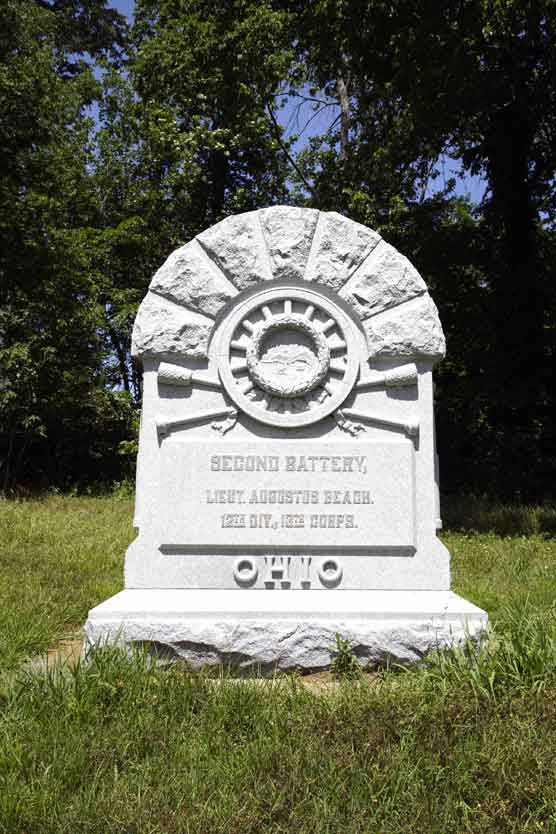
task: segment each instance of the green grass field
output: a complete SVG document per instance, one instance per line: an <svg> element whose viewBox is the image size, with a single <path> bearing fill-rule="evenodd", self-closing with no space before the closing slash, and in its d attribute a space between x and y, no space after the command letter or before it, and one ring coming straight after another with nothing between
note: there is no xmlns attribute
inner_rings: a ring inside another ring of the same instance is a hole
<svg viewBox="0 0 556 834"><path fill-rule="evenodd" d="M86 665L32 669L28 661L80 630L89 608L122 587L123 553L131 537L131 502L112 498L53 497L34 501L0 501L0 832L8 834L74 834L104 832L135 834L267 834L463 834L556 832L556 541L546 535L554 515L505 508L476 511L468 526L529 530L529 535L500 536L492 532L447 532L442 536L453 555L453 588L489 611L495 630L482 649L446 653L417 668L367 674L315 693L291 675L261 685L190 674L181 667L156 668L140 655L129 659L113 651L97 652Z"/></svg>

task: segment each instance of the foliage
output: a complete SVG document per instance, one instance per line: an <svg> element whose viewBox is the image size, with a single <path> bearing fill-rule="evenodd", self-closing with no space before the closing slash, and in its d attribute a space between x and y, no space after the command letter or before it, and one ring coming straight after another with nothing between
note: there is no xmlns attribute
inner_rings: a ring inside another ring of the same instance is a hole
<svg viewBox="0 0 556 834"><path fill-rule="evenodd" d="M355 680L361 676L361 668L354 653L351 643L339 634L336 634L335 640L336 644L333 652L333 656L330 669L334 677L340 680Z"/></svg>
<svg viewBox="0 0 556 834"><path fill-rule="evenodd" d="M81 485L128 477L130 457L116 452L133 443L134 411L141 399L141 374L130 358L132 322L151 276L171 250L226 215L279 202L299 202L326 210L338 210L376 229L415 263L430 286L447 334L448 358L437 371L437 421L443 486L450 491L485 491L516 503L552 496L556 463L553 380L556 241L555 60L556 8L551 0L450 0L441 6L417 0L396 5L364 0L263 0L136 0L132 27L103 0L6 0L0 12L0 99L5 116L0 127L0 277L2 281L0 323L0 488ZM486 193L477 204L456 194L457 174L441 177L444 164L483 178ZM279 124L299 117L300 142ZM327 129L315 135L316 116L329 114ZM82 452L88 436L94 449L89 457Z"/></svg>
<svg viewBox="0 0 556 834"><path fill-rule="evenodd" d="M130 404L108 386L103 368L104 354L100 335L103 313L94 256L94 223L96 200L90 176L91 153L90 138L91 122L84 109L100 91L88 64L68 58L69 51L77 48L76 33L65 42L72 12L85 11L79 3L48 5L7 1L0 12L0 98L4 114L0 136L1 155L0 218L0 271L2 300L0 316L0 366L3 372L0 393L0 488L6 490L21 482L37 486L78 480L114 478L109 464L114 443L127 435L132 415ZM82 48L102 52L111 47L99 30L95 47L87 36ZM86 3L88 20L102 11L103 2Z"/></svg>
<svg viewBox="0 0 556 834"><path fill-rule="evenodd" d="M130 476L134 448L135 406L141 398L141 376L130 355L132 322L153 272L172 249L226 214L285 199L286 160L265 107L288 64L288 46L283 40L285 14L255 2L242 5L241 15L224 4L211 10L203 2L137 4L136 24L128 38L121 18L101 0L20 4L10 0L4 8L3 98L7 114L3 159L7 175L2 196L3 301L0 322L0 362L2 369L0 444L0 489L48 485L85 487ZM87 113L87 106L98 100L99 131Z"/></svg>
<svg viewBox="0 0 556 834"><path fill-rule="evenodd" d="M537 498L552 491L556 441L551 413L554 407L552 375L554 336L554 256L556 193L554 36L556 32L556 8L551 0L533 2L470 0L433 4L419 1L395 5L379 3L315 0L295 4L298 56L317 109L331 108L337 115L324 135L314 137L300 157L304 183L310 184L309 202L320 208L337 208L376 228L413 260L430 285L448 335L448 360L438 374L438 434L444 462L443 483L454 491L463 487L487 489L505 497ZM438 190L439 165L448 158L464 172L483 176L487 190L479 206L454 197L455 178Z"/></svg>
<svg viewBox="0 0 556 834"><path fill-rule="evenodd" d="M289 48L284 36L286 14L273 11L270 2L245 2L239 7L225 3L209 4L195 0L185 2L140 0L135 7L135 20L127 50L126 75L117 69L106 70L99 114L101 127L96 138L95 184L102 206L102 229L98 251L105 287L106 347L113 352L112 374L138 399L140 383L130 359L130 337L133 318L154 271L174 249L226 215L286 200L286 162L265 108L281 78L288 72Z"/></svg>
<svg viewBox="0 0 556 834"><path fill-rule="evenodd" d="M131 70L133 85L141 105L141 130L147 139L144 150L155 173L156 182L165 192L165 203L170 201L178 227L178 235L186 239L230 213L252 209L286 197L284 185L286 170L266 107L288 70L291 50L285 36L286 13L273 10L271 2L207 3L200 0L154 2L150 0L139 0L136 6L136 23L133 31L134 55Z"/></svg>

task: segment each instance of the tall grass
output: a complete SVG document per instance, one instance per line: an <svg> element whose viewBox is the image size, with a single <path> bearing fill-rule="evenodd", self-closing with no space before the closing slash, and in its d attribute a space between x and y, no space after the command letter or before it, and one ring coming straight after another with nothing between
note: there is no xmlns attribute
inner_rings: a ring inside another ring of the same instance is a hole
<svg viewBox="0 0 556 834"><path fill-rule="evenodd" d="M455 531L492 532L502 536L536 535L556 536L556 507L552 505L532 505L500 503L482 495L445 496L442 503L442 515L445 529Z"/></svg>
<svg viewBox="0 0 556 834"><path fill-rule="evenodd" d="M122 588L124 550L134 536L131 526L132 503L108 498L84 498L50 495L40 499L17 501L0 500L0 668L15 668L27 656L45 651L63 637L80 630L90 608Z"/></svg>
<svg viewBox="0 0 556 834"><path fill-rule="evenodd" d="M132 536L130 503L114 499L49 497L43 501L1 502L0 657L4 668L13 670L0 691L0 834L292 834L509 834L556 833L556 549L556 541L538 533L501 538L493 533L445 533L444 540L452 552L454 589L488 609L494 625L488 640L431 656L421 667L356 676L345 650L336 670L343 683L315 695L291 675L260 684L191 674L181 666L160 669L141 651L128 656L110 647L93 652L87 662L32 671L21 663L82 624L88 608L121 587L124 549Z"/></svg>
<svg viewBox="0 0 556 834"><path fill-rule="evenodd" d="M0 669L15 669L27 658L45 651L64 637L79 635L88 610L122 588L124 551L135 535L131 525L133 504L125 497L83 497L50 495L40 499L14 501L0 500ZM556 539L543 535L501 537L492 533L446 532L441 535L452 555L453 586L456 591L487 610L495 622L503 607L512 601L521 605L527 596L531 605L538 610L546 609L556 597Z"/></svg>
<svg viewBox="0 0 556 834"><path fill-rule="evenodd" d="M463 645L431 655L427 660L425 666L429 682L446 687L466 687L478 698L498 699L510 691L539 695L556 684L556 613L554 608L541 612L532 609L528 603L520 607L509 607L504 610L496 628L491 627L488 634L480 643L470 640Z"/></svg>
<svg viewBox="0 0 556 834"><path fill-rule="evenodd" d="M555 621L546 620L551 639L543 641L541 624L512 613L496 644L481 648L471 661L461 653L445 654L423 667L362 677L315 697L293 676L258 684L189 674L181 667L159 668L141 652L128 657L109 647L92 653L88 664L24 674L5 696L0 723L0 833L7 834L78 834L133 832L144 834L267 834L323 832L349 834L477 834L556 832L556 733L556 687L554 683Z"/></svg>

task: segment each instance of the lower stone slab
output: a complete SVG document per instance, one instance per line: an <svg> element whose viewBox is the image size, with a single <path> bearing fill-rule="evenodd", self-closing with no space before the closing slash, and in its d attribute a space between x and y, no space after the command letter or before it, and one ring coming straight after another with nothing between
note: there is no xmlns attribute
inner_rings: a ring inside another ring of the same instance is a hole
<svg viewBox="0 0 556 834"><path fill-rule="evenodd" d="M450 591L356 591L162 590L126 589L90 611L85 627L86 647L107 643L145 646L163 660L181 659L197 670L204 666L229 665L245 669L318 671L329 667L333 656L336 634L349 641L355 654L364 667L389 660L402 663L416 662L434 648L453 645L469 638L478 639L488 622L487 613Z"/></svg>

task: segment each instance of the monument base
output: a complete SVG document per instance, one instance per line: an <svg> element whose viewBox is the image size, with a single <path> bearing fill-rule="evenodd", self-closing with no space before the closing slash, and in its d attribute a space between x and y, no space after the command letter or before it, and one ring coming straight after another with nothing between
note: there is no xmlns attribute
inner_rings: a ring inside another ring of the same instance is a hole
<svg viewBox="0 0 556 834"><path fill-rule="evenodd" d="M334 653L336 634L349 641L358 660L364 666L389 661L408 664L420 660L430 650L478 638L487 625L488 617L484 611L451 591L289 590L245 590L126 589L91 610L85 626L86 647L111 642L126 646L143 645L164 661L183 660L195 669L218 665L269 672L276 670L318 671L329 667Z"/></svg>

